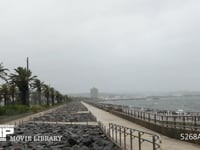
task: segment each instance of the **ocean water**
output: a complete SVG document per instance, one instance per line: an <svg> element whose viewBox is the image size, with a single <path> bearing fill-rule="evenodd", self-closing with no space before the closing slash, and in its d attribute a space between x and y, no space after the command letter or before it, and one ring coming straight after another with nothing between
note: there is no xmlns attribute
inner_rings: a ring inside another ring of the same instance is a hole
<svg viewBox="0 0 200 150"><path fill-rule="evenodd" d="M123 105L132 106L134 107L149 108L163 110L174 110L172 111L182 110L192 112L200 112L200 96L178 96L176 97L169 97L157 99L149 98L142 100L113 100L115 101L110 100L103 102L105 103Z"/></svg>

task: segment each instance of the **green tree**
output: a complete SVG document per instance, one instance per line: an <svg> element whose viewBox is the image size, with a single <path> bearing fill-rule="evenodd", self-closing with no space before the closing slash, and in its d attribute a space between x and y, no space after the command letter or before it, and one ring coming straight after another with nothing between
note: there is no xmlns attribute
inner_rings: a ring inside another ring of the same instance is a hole
<svg viewBox="0 0 200 150"><path fill-rule="evenodd" d="M6 81L7 81L6 77L7 75L6 71L8 71L8 69L4 68L2 63L0 63L0 78Z"/></svg>
<svg viewBox="0 0 200 150"><path fill-rule="evenodd" d="M0 88L0 93L1 93L4 100L4 106L8 105L9 101L9 87L8 83L4 83L6 84L2 84Z"/></svg>
<svg viewBox="0 0 200 150"><path fill-rule="evenodd" d="M50 90L50 94L52 102L52 105L54 105L55 101L54 103L55 95L55 91L53 87L51 87Z"/></svg>
<svg viewBox="0 0 200 150"><path fill-rule="evenodd" d="M42 83L39 79L35 79L33 85L34 88L36 88L36 91L38 95L38 102L41 106L42 101L41 103L41 95L42 91L43 81Z"/></svg>
<svg viewBox="0 0 200 150"><path fill-rule="evenodd" d="M14 103L15 99L16 91L16 85L14 83L10 83L9 89L9 93L11 98L12 103Z"/></svg>
<svg viewBox="0 0 200 150"><path fill-rule="evenodd" d="M37 76L32 76L32 72L31 71L26 69L27 68L19 67L17 69L13 69L15 70L16 74L11 74L10 77L12 83L15 83L18 88L20 93L21 102L24 106L25 105L29 106L29 87L32 83L32 82L36 77Z"/></svg>
<svg viewBox="0 0 200 150"><path fill-rule="evenodd" d="M47 106L49 106L49 102L50 92L50 87L48 85L44 84L43 87L44 96L45 96L47 101L46 102Z"/></svg>
<svg viewBox="0 0 200 150"><path fill-rule="evenodd" d="M61 103L63 98L63 95L58 91L56 91L56 99L58 103Z"/></svg>
<svg viewBox="0 0 200 150"><path fill-rule="evenodd" d="M65 102L66 102L70 101L70 97L68 95L64 95L63 98Z"/></svg>

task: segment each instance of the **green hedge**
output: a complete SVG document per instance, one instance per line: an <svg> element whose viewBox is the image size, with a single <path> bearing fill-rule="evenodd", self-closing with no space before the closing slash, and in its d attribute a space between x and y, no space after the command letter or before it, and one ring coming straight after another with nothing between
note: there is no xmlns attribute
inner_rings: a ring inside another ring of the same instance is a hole
<svg viewBox="0 0 200 150"><path fill-rule="evenodd" d="M38 105L34 105L31 107L31 111L33 111L35 113L42 111L44 108L42 106Z"/></svg>
<svg viewBox="0 0 200 150"><path fill-rule="evenodd" d="M28 106L22 105L10 105L8 106L0 106L0 115L11 115L23 113L28 112L30 110Z"/></svg>
<svg viewBox="0 0 200 150"><path fill-rule="evenodd" d="M0 115L4 115L6 111L6 108L4 106L0 106Z"/></svg>

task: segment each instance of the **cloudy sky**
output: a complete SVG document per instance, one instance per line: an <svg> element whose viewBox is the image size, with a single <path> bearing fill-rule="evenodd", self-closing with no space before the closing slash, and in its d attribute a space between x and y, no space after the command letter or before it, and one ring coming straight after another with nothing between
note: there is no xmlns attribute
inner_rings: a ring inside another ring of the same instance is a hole
<svg viewBox="0 0 200 150"><path fill-rule="evenodd" d="M163 91L192 90L200 90L200 0L168 0L164 1L158 0L69 0L0 0L0 62L3 62L4 66L11 70L19 66L25 66L27 55L30 60L30 67L34 75L37 75L39 79L52 86L64 93L88 92L90 88L94 86L105 92L114 92Z"/></svg>

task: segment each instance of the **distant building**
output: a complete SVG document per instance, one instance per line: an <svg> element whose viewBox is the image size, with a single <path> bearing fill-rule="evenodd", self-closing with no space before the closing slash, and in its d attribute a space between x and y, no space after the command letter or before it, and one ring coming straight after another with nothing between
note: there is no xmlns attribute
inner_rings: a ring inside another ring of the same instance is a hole
<svg viewBox="0 0 200 150"><path fill-rule="evenodd" d="M90 94L91 98L98 98L98 89L97 88L93 88L90 90Z"/></svg>

